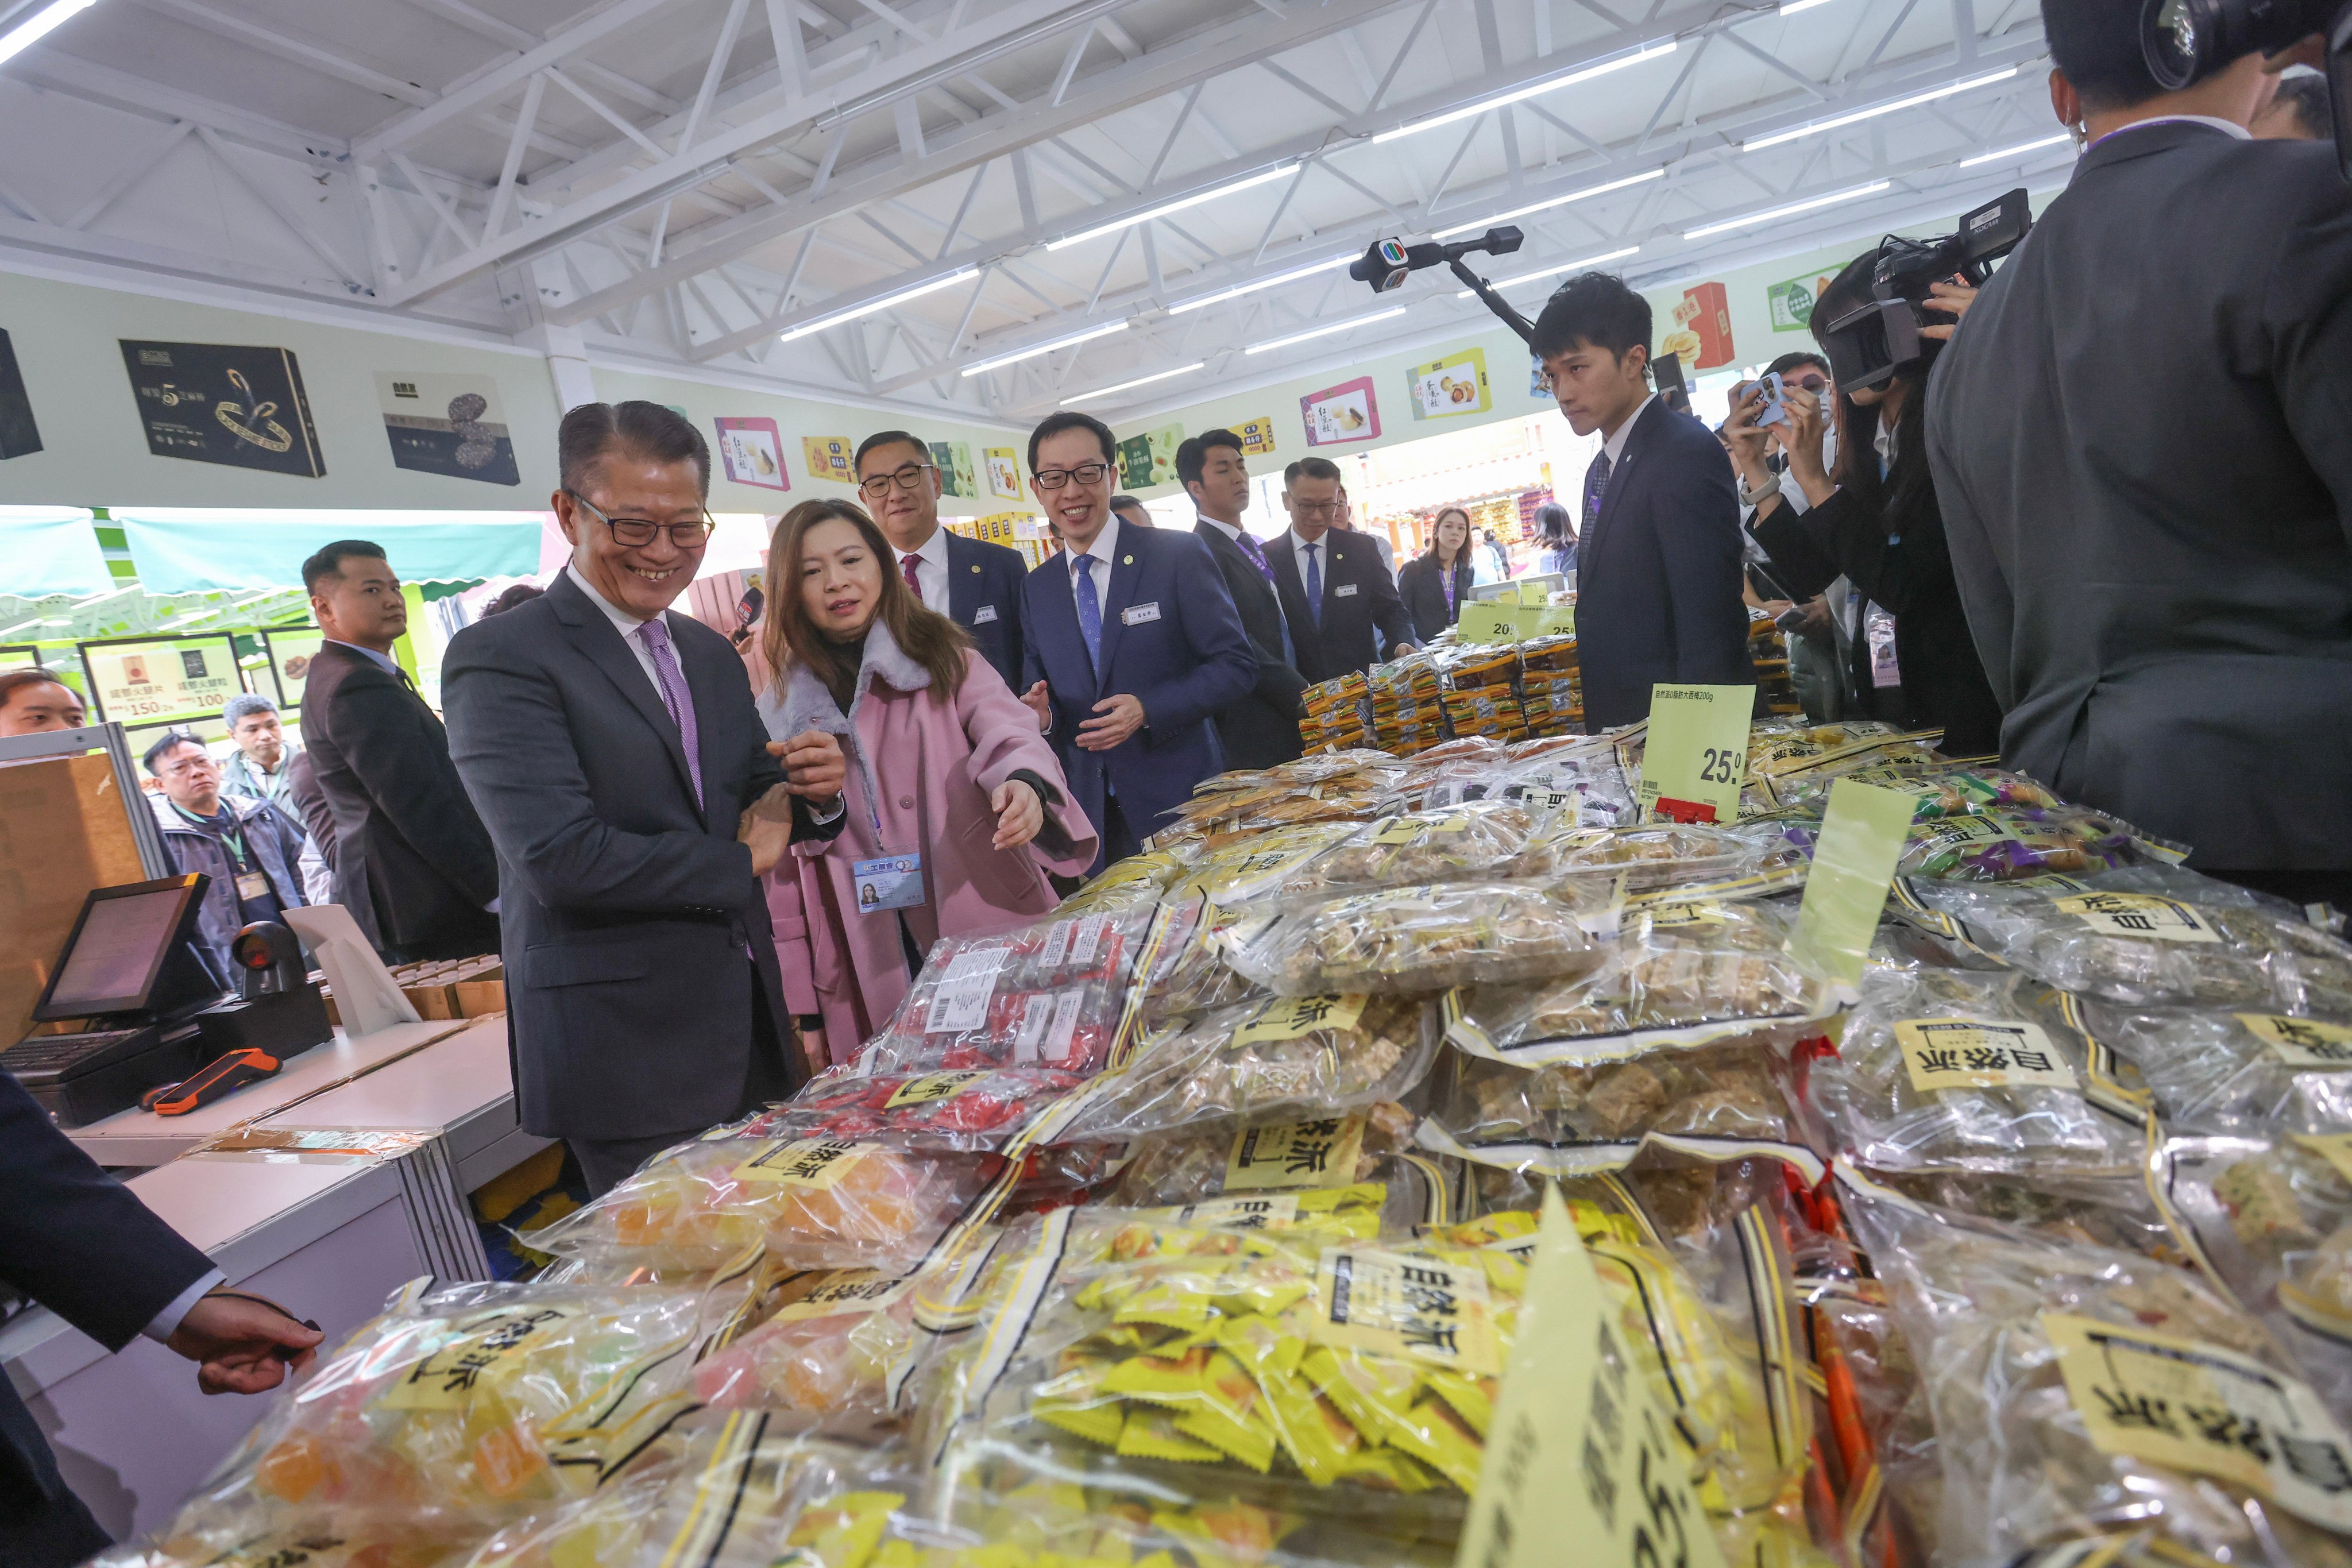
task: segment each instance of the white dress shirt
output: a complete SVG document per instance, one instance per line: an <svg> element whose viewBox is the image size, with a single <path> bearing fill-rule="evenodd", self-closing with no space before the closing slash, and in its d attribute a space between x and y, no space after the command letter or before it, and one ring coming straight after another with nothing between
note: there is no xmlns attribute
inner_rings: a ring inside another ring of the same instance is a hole
<svg viewBox="0 0 2352 1568"><path fill-rule="evenodd" d="M1237 542L1243 531L1238 525L1225 522L1220 520L1209 517L1204 514L1198 514L1200 521L1209 523L1222 531L1229 538Z"/></svg>
<svg viewBox="0 0 2352 1568"><path fill-rule="evenodd" d="M2234 121L2214 117L2189 114L2157 116L2131 122L2105 134L2110 136L2147 126L2177 123L2197 124L2222 132L2234 139L2249 141L2253 139L2249 129Z"/></svg>
<svg viewBox="0 0 2352 1568"><path fill-rule="evenodd" d="M367 658L396 677L401 676L402 670L396 660L388 654L333 638L321 638L323 642L344 647Z"/></svg>
<svg viewBox="0 0 2352 1568"><path fill-rule="evenodd" d="M161 1311L141 1331L142 1335L160 1343L166 1343L198 1301L214 1289L226 1283L225 1274L216 1268L209 1270L191 1284Z"/></svg>
<svg viewBox="0 0 2352 1568"><path fill-rule="evenodd" d="M1314 542L1318 578L1325 586L1327 594L1330 576L1332 554L1330 547L1336 531L1327 528L1323 534ZM1293 552L1302 593L1307 580L1307 542L1302 539L1294 528L1286 531L1285 538Z"/></svg>
<svg viewBox="0 0 2352 1568"><path fill-rule="evenodd" d="M947 530L935 526L931 535L919 548L910 552L900 551L893 544L894 564L903 573L904 562L911 556L917 561L916 578L925 606L943 615L948 614L950 583L948 563Z"/></svg>
<svg viewBox="0 0 2352 1568"><path fill-rule="evenodd" d="M1618 470L1625 446L1633 430L1651 403L1656 400L1658 394L1652 392L1604 442L1603 449L1609 459L1609 472L1612 479Z"/></svg>
<svg viewBox="0 0 2352 1568"><path fill-rule="evenodd" d="M1108 600L1111 564L1115 559L1121 523L1116 513L1112 513L1100 532L1084 552L1093 560L1089 573L1095 586L1098 608L1107 616L1109 610ZM1076 570L1075 563L1080 552L1066 540L1064 547L1069 557L1066 564L1070 573L1075 600Z"/></svg>

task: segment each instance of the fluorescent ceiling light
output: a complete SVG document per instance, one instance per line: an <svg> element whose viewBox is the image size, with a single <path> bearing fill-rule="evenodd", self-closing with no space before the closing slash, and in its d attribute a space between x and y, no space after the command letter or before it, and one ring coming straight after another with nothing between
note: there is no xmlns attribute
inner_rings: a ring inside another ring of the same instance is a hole
<svg viewBox="0 0 2352 1568"><path fill-rule="evenodd" d="M0 62L5 62L43 37L74 16L94 5L96 0L54 0L31 18L0 37Z"/></svg>
<svg viewBox="0 0 2352 1568"><path fill-rule="evenodd" d="M1584 65L1561 74L1376 134L1372 140L1377 145L1484 113L1489 110L1673 53L1679 47L1679 39L1669 38L1635 47L1621 54Z"/></svg>
<svg viewBox="0 0 2352 1568"><path fill-rule="evenodd" d="M1784 0L1777 8L1777 14L1781 16L1794 15L1830 3L1830 0Z"/></svg>
<svg viewBox="0 0 2352 1568"><path fill-rule="evenodd" d="M1095 400L1177 376L1190 374L1204 367L1206 362L1202 361L1112 385L1095 389L1061 399L1060 406L1068 406L1078 403Z"/></svg>
<svg viewBox="0 0 2352 1568"><path fill-rule="evenodd" d="M1741 152L1751 152L1827 132L2016 77L2019 68L2013 65L2000 70L1951 83L1929 90L1822 121L1815 121L1741 142Z"/></svg>
<svg viewBox="0 0 2352 1568"><path fill-rule="evenodd" d="M1641 249L1637 245L1610 251L1494 283L1491 287L1501 289L1633 256ZM1457 292L1457 298L1466 300L1475 297L1475 290L1464 289Z"/></svg>
<svg viewBox="0 0 2352 1568"><path fill-rule="evenodd" d="M874 300L812 320L782 332L778 341L786 342L826 330L833 326L886 310L977 276L978 268L967 267L944 276L896 292Z"/></svg>
<svg viewBox="0 0 2352 1568"><path fill-rule="evenodd" d="M1612 192L1663 177L1666 170L1662 167L1496 215L1480 222L1457 226L1435 232L1432 237L1440 241L1596 195Z"/></svg>
<svg viewBox="0 0 2352 1568"><path fill-rule="evenodd" d="M1993 163L2003 162L2070 141L2069 133L2062 132L2054 135L1979 154L1962 160L1959 166L1965 168Z"/></svg>
<svg viewBox="0 0 2352 1568"><path fill-rule="evenodd" d="M1247 347L1244 352L1250 355L1279 349L1325 336L1345 331L1393 318L1405 313L1406 306L1400 305L1373 313Z"/></svg>
<svg viewBox="0 0 2352 1568"><path fill-rule="evenodd" d="M1234 182L1171 202L1049 242L1045 247L1050 253L1234 194L1292 174L1299 166L1296 160Z"/></svg>
<svg viewBox="0 0 2352 1568"><path fill-rule="evenodd" d="M1129 322L1121 320L1001 355L964 368L961 374L967 378L998 368L1127 330Z"/></svg>
<svg viewBox="0 0 2352 1568"><path fill-rule="evenodd" d="M1891 188L1891 181L1882 180L1872 184L1685 231L1684 238L1693 240L1751 226L1883 192Z"/></svg>
<svg viewBox="0 0 2352 1568"><path fill-rule="evenodd" d="M1355 253L1349 253L1169 307L1168 315L1180 314L1347 265L1355 258Z"/></svg>

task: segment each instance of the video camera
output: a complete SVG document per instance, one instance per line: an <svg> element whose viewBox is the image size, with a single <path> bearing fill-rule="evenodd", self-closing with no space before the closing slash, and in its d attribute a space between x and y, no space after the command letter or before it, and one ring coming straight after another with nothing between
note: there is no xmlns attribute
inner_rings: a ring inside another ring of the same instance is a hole
<svg viewBox="0 0 2352 1568"><path fill-rule="evenodd" d="M2321 35L2324 51L2323 71L2328 80L2339 169L2352 180L2352 0L2145 0L2141 16L2141 45L2152 76L2168 91L2179 91L2250 53L2277 54L2315 34Z"/></svg>
<svg viewBox="0 0 2352 1568"><path fill-rule="evenodd" d="M1515 226L1504 226L1491 228L1481 237L1447 244L1426 242L1409 246L1395 237L1377 240L1348 268L1350 278L1370 284L1377 294L1400 288L1411 272L1442 264L1448 266L1460 281L1474 291L1488 309L1532 346L1534 325L1509 306L1491 286L1465 267L1461 258L1481 251L1498 256L1517 252L1523 242L1523 232Z"/></svg>
<svg viewBox="0 0 2352 1568"><path fill-rule="evenodd" d="M1848 392L1875 386L1930 359L1940 340L1922 337L1920 303L1930 296L1932 284L1957 276L1972 286L1981 286L1990 273L1989 264L2011 252L2032 226L2026 192L2021 186L1963 216L1955 234L1923 241L1890 235L1882 241L1873 272L1872 300L1829 322L1822 337L1839 389Z"/></svg>

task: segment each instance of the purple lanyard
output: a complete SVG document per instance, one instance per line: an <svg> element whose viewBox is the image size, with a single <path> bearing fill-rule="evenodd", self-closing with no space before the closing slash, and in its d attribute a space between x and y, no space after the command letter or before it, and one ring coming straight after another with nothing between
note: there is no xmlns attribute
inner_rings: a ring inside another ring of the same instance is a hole
<svg viewBox="0 0 2352 1568"><path fill-rule="evenodd" d="M1456 614L1455 596L1454 566L1450 564L1441 567L1441 574L1450 619Z"/></svg>

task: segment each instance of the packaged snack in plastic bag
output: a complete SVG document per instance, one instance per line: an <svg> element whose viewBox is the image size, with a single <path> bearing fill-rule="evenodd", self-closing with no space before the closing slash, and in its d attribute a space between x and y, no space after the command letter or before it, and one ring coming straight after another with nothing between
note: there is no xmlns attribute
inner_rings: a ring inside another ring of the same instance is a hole
<svg viewBox="0 0 2352 1568"><path fill-rule="evenodd" d="M1059 1100L1087 1080L1083 1075L1041 1068L984 1068L923 1073L855 1074L836 1068L811 1079L793 1100L704 1136L710 1138L793 1140L866 1140L908 1149L971 1152L1001 1149L1025 1131Z"/></svg>
<svg viewBox="0 0 2352 1568"><path fill-rule="evenodd" d="M1810 823L1775 821L1731 825L1654 825L1587 834L1560 846L1555 869L1563 879L1622 879L1629 891L1676 890L1692 897L1750 897L1801 884L1810 867L1812 841Z"/></svg>
<svg viewBox="0 0 2352 1568"><path fill-rule="evenodd" d="M1822 1163L1811 1146L1815 1137L1801 1108L1798 1074L1786 1045L1741 1037L1594 1065L1525 1068L1455 1051L1444 1056L1418 1135L1424 1147L1485 1164L1562 1176L1620 1170L1650 1142L1726 1159L1746 1152L1778 1154L1819 1175Z"/></svg>
<svg viewBox="0 0 2352 1568"><path fill-rule="evenodd" d="M2071 805L2003 807L1964 816L1915 821L1897 870L1901 875L1971 881L2010 881L2053 874L2076 876L2144 862L2149 856L2129 827L2104 815Z"/></svg>
<svg viewBox="0 0 2352 1568"><path fill-rule="evenodd" d="M1352 820L1307 824L1239 836L1233 843L1205 854L1191 874L1171 889L1171 900L1196 893L1223 908L1237 910L1265 893L1330 847L1361 831Z"/></svg>
<svg viewBox="0 0 2352 1568"><path fill-rule="evenodd" d="M1747 772L1751 778L1777 778L1783 775L1841 771L1893 762L1939 762L1931 747L1939 731L1898 732L1891 726L1876 721L1851 721L1816 725L1801 720L1761 721L1751 728Z"/></svg>
<svg viewBox="0 0 2352 1568"><path fill-rule="evenodd" d="M1363 991L1385 994L1433 993L1457 984L1527 978L1599 962L1600 952L1569 906L1528 884L1476 881L1396 888L1343 897L1281 914L1234 944L1229 962L1244 975L1286 997Z"/></svg>
<svg viewBox="0 0 2352 1568"><path fill-rule="evenodd" d="M2159 1186L2171 1215L2194 1240L2198 1263L2279 1339L2334 1411L2352 1410L2352 1139L2342 1134L2279 1136L2197 1136L2168 1139L2158 1161Z"/></svg>
<svg viewBox="0 0 2352 1568"><path fill-rule="evenodd" d="M759 1246L779 1266L812 1269L911 1267L967 1212L1004 1163L992 1154L919 1152L848 1139L727 1138L689 1143L654 1162L590 1205L525 1237L528 1245L558 1257L593 1258L606 1270L714 1268Z"/></svg>
<svg viewBox="0 0 2352 1568"><path fill-rule="evenodd" d="M1944 1504L1934 1527L1938 1562L2000 1564L2108 1536L2155 1535L2166 1560L2301 1568L2342 1568L2352 1560L2352 1443L2263 1326L2191 1272L2131 1254L2036 1240L1983 1221L1927 1210L1884 1192L1865 1193L1842 1164L1846 1211L1888 1294L1933 1413Z"/></svg>
<svg viewBox="0 0 2352 1568"><path fill-rule="evenodd" d="M1624 910L1616 935L1599 938L1604 962L1570 977L1465 988L1451 994L1441 1005L1449 1039L1466 1052L1518 1066L1589 1065L1771 1028L1811 1034L1838 1010L1827 981L1785 950L1793 920L1772 904L1705 901L1653 904Z"/></svg>
<svg viewBox="0 0 2352 1568"><path fill-rule="evenodd" d="M2221 1012L2184 1008L2138 1009L2091 1003L2077 1011L2084 1030L2138 1069L2168 1128L2186 1132L2256 1134L2352 1131L2352 1023L2260 1012Z"/></svg>
<svg viewBox="0 0 2352 1568"><path fill-rule="evenodd" d="M473 1284L431 1292L421 1279L404 1289L283 1395L184 1510L172 1534L225 1548L271 1527L305 1521L357 1531L396 1525L412 1542L450 1541L589 1490L688 1408L692 1352L702 1332L702 1293L647 1288Z"/></svg>
<svg viewBox="0 0 2352 1568"><path fill-rule="evenodd" d="M2064 1172L1992 1173L1980 1171L1897 1171L1880 1168L1867 1173L1874 1182L1913 1200L1943 1210L1983 1218L2058 1245L2077 1245L2128 1251L2185 1268L2194 1266L2194 1258L2173 1219L2155 1203L2143 1168L2095 1175L2071 1174Z"/></svg>
<svg viewBox="0 0 2352 1568"><path fill-rule="evenodd" d="M1811 1092L1836 1135L1840 1152L1872 1169L2090 1174L2134 1172L2146 1160L2147 1111L2145 1091L2121 1079L2113 1056L2075 1030L2055 996L2025 976L1948 971L1864 973L1859 1005L1848 1019L1836 1056L1815 1064Z"/></svg>
<svg viewBox="0 0 2352 1568"><path fill-rule="evenodd" d="M1132 855L1107 867L1105 870L1055 907L1055 913L1065 919L1098 914L1121 915L1133 911L1148 912L1159 902L1165 889L1189 870L1189 858L1173 848Z"/></svg>
<svg viewBox="0 0 2352 1568"><path fill-rule="evenodd" d="M1798 773L1771 781L1769 793L1776 806L1822 811L1833 784L1840 777L1911 795L1916 801L1914 823L1975 815L2002 808L2025 807L2050 808L2061 804L2055 794L2025 774L1991 767L1960 767L1948 764L1910 765L1881 763L1829 774Z"/></svg>
<svg viewBox="0 0 2352 1568"><path fill-rule="evenodd" d="M1175 1017L1272 994L1233 968L1229 961L1234 939L1262 925L1270 916L1250 916L1195 896L1183 903L1163 906L1161 923L1155 930L1139 983L1137 1022L1142 1027L1158 1027Z"/></svg>
<svg viewBox="0 0 2352 1568"><path fill-rule="evenodd" d="M1248 1002L1183 1018L1139 1037L1114 1068L1098 1078L1061 1135L1072 1141L1129 1138L1214 1119L1328 1115L1401 1098L1424 1077L1436 1048L1436 1026L1425 1003L1416 998L1359 993Z"/></svg>
<svg viewBox="0 0 2352 1568"><path fill-rule="evenodd" d="M1895 883L1888 911L1967 952L1982 953L2086 998L2136 1006L2182 1005L2326 1017L2352 1015L2352 947L2306 922L2291 905L2182 869L2148 864L2041 886L1991 886L1903 879Z"/></svg>
<svg viewBox="0 0 2352 1568"><path fill-rule="evenodd" d="M886 1027L870 1041L855 1062L856 1071L867 1075L1035 1065L1085 1074L1097 1069L1109 1050L1124 1005L1127 984L1150 919L1097 915L1032 927L1002 938L939 944Z"/></svg>
<svg viewBox="0 0 2352 1568"><path fill-rule="evenodd" d="M1411 1153L1416 1116L1398 1101L1381 1101L1346 1114L1268 1122L1227 1121L1203 1124L1139 1138L1104 1201L1123 1207L1156 1207L1183 1205L1226 1194L1355 1184L1390 1179L1391 1158Z"/></svg>
<svg viewBox="0 0 2352 1568"><path fill-rule="evenodd" d="M1248 887L1225 886L1211 895L1230 907L1263 898L1268 907L1291 907L1367 887L1542 876L1551 871L1556 858L1551 839L1542 831L1549 818L1513 803L1487 801L1379 818L1358 826L1281 877Z"/></svg>

